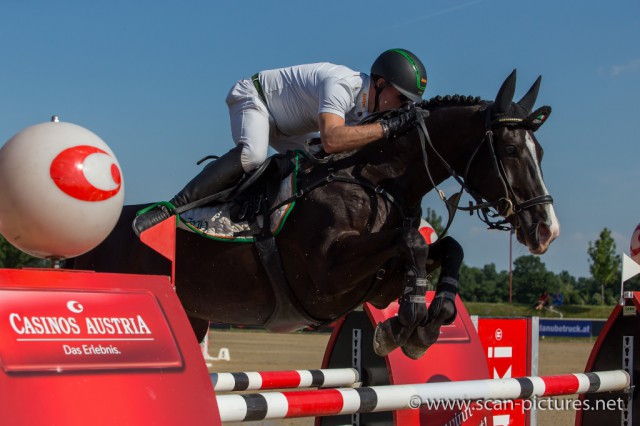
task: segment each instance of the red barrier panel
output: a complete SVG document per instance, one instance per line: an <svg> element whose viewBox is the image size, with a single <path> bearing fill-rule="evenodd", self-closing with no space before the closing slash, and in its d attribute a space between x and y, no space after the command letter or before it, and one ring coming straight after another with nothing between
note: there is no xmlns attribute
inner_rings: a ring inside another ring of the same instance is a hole
<svg viewBox="0 0 640 426"><path fill-rule="evenodd" d="M640 376L640 338L637 334L640 329L640 292L625 292L622 304L616 305L606 324L600 333L585 367L585 372L592 372L602 368L622 368L630 373L632 380L631 385L637 386L636 382ZM586 408L577 410L575 424L593 426L620 424L630 426L638 423L632 419L640 414L640 397L637 390L631 394L589 395L580 397L581 406Z"/></svg>
<svg viewBox="0 0 640 426"><path fill-rule="evenodd" d="M115 424L198 425L220 425L220 420L213 388L200 350L185 314L167 278L158 276L128 275L56 270L20 270L0 269L0 411L4 425L86 424L111 426Z"/></svg>

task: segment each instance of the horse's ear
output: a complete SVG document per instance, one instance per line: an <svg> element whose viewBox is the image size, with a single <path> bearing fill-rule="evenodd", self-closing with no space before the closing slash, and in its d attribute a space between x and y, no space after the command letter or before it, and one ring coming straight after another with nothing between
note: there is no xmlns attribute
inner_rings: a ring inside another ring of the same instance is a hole
<svg viewBox="0 0 640 426"><path fill-rule="evenodd" d="M541 76L539 76L527 93L526 93L518 103L521 107L525 109L527 115L530 114L536 101L540 86L541 82Z"/></svg>
<svg viewBox="0 0 640 426"><path fill-rule="evenodd" d="M493 113L496 114L502 113L507 111L511 105L513 97L515 92L516 76L516 68L512 72L503 83L496 96Z"/></svg>

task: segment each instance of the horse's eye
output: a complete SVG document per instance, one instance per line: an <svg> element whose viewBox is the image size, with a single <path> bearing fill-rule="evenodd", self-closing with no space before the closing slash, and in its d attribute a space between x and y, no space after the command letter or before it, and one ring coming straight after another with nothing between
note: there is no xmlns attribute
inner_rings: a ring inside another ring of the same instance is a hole
<svg viewBox="0 0 640 426"><path fill-rule="evenodd" d="M516 145L507 145L505 148L505 154L509 156L517 156L518 154L518 149Z"/></svg>

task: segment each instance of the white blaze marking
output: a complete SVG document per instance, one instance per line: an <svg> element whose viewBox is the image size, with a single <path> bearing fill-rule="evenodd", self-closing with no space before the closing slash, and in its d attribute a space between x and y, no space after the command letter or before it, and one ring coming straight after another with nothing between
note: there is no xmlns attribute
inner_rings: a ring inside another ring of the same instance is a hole
<svg viewBox="0 0 640 426"><path fill-rule="evenodd" d="M537 177L542 186L544 195L549 195L549 193L544 182L539 165L535 143L528 132L527 132L525 137L526 145L534 162ZM552 239L558 236L560 231L559 222L555 214L554 208L552 204L546 204L544 207L550 221L549 228Z"/></svg>

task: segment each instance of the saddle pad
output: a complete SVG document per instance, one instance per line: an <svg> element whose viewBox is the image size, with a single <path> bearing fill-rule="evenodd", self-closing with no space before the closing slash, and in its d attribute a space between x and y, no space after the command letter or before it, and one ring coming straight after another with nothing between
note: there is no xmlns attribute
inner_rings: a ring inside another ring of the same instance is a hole
<svg viewBox="0 0 640 426"><path fill-rule="evenodd" d="M235 236L239 233L253 230L248 222L233 222L230 217L231 202L220 205L197 207L185 212L181 213L178 227L213 239L234 242L254 242L254 236ZM295 205L295 201L291 201L275 210L271 215L270 219L271 227L270 232L275 235L280 232L288 215ZM277 197L271 207L275 206L295 195L295 173L292 173L281 182ZM258 225L262 226L262 219Z"/></svg>

